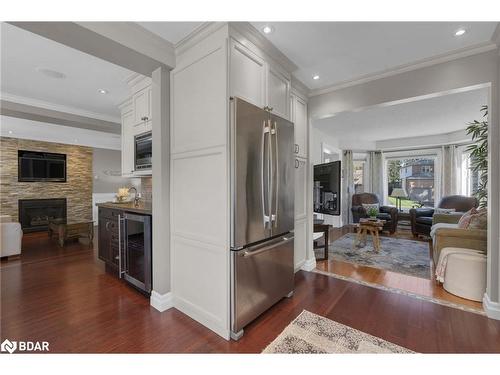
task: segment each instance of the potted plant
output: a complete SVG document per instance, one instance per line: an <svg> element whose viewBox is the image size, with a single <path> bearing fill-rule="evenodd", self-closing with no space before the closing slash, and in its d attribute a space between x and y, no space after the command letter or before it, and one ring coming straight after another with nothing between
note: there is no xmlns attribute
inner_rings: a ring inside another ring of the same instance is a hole
<svg viewBox="0 0 500 375"><path fill-rule="evenodd" d="M474 143L467 148L467 151L470 152L471 170L478 173L479 180L477 190L473 193L479 201L481 207L487 207L487 193L488 171L488 121L486 120L488 115L488 106L482 106L481 111L483 114L483 120L479 121L475 120L469 124L466 130L468 134L472 136Z"/></svg>
<svg viewBox="0 0 500 375"><path fill-rule="evenodd" d="M367 213L370 218L370 220L376 220L376 217L378 213L378 210L374 207L372 207L367 209Z"/></svg>

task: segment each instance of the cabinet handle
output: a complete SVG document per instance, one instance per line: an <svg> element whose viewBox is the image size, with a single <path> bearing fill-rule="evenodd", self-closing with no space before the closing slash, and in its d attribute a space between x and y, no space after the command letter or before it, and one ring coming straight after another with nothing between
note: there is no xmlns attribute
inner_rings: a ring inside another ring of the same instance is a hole
<svg viewBox="0 0 500 375"><path fill-rule="evenodd" d="M299 145L297 144L295 144L295 153L298 154L299 152Z"/></svg>
<svg viewBox="0 0 500 375"><path fill-rule="evenodd" d="M142 121L147 121L148 119L148 117L146 116L142 117L141 118Z"/></svg>
<svg viewBox="0 0 500 375"><path fill-rule="evenodd" d="M295 168L298 169L300 165L300 163L298 159L295 159Z"/></svg>

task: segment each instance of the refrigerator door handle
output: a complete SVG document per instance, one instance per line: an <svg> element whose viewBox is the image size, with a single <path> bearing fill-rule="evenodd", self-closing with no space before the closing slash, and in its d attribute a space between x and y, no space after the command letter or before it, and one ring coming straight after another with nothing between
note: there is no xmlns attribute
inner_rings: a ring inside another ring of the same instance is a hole
<svg viewBox="0 0 500 375"><path fill-rule="evenodd" d="M266 202L267 206L270 212L269 199L269 161L266 157L266 151L265 147L266 143L265 140L268 135L268 150L269 148L270 137L269 139L270 129L267 125L267 121L263 122L262 140L261 144L262 156L262 164L261 173L262 171L261 180L261 195L263 218L264 228L267 228L270 223L270 214L266 210ZM266 179L267 184L263 183ZM266 172L267 174L267 179L266 176Z"/></svg>
<svg viewBox="0 0 500 375"><path fill-rule="evenodd" d="M271 220L274 227L277 227L278 215L279 188L279 162L278 155L279 157L278 142L278 133L277 124L274 120L274 127L271 133L274 137L275 144L274 161L273 173L275 181L273 185L274 191L274 204L275 202L274 210L274 214L271 215Z"/></svg>
<svg viewBox="0 0 500 375"><path fill-rule="evenodd" d="M272 244L256 250L252 251L244 251L243 253L243 257L251 257L262 253L273 249L277 247L277 245L280 245L291 241L294 240L294 237L295 236L291 235L287 237L282 237L281 241L277 242L273 242Z"/></svg>

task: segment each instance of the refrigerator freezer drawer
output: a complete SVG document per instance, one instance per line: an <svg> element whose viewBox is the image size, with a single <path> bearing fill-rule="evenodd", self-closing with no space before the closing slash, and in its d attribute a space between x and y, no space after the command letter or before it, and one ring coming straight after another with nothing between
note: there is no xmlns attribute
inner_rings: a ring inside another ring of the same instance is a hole
<svg viewBox="0 0 500 375"><path fill-rule="evenodd" d="M289 234L253 247L231 252L233 270L232 311L232 331L236 333L270 307L294 290L294 266L293 262L294 250L293 234Z"/></svg>

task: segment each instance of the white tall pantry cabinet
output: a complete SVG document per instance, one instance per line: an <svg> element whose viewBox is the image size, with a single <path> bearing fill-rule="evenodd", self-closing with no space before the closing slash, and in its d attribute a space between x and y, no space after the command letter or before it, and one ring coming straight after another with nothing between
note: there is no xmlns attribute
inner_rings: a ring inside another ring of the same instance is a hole
<svg viewBox="0 0 500 375"><path fill-rule="evenodd" d="M291 120L296 118L303 128L296 135L296 144L307 145L307 112L304 99L292 95L290 68L293 64L255 30L248 26L230 23L213 25L212 29L204 30L178 47L177 67L171 72L171 252L173 305L228 340L230 333L230 221L229 130L230 96L238 96L258 106L272 108L272 112ZM299 147L297 157L305 166L297 168L296 184L301 198L296 196L296 212L300 218L307 216L307 193L299 181L307 176L307 149ZM307 245L307 219L298 220L295 231L301 246ZM296 269L305 262L306 247L297 252Z"/></svg>

